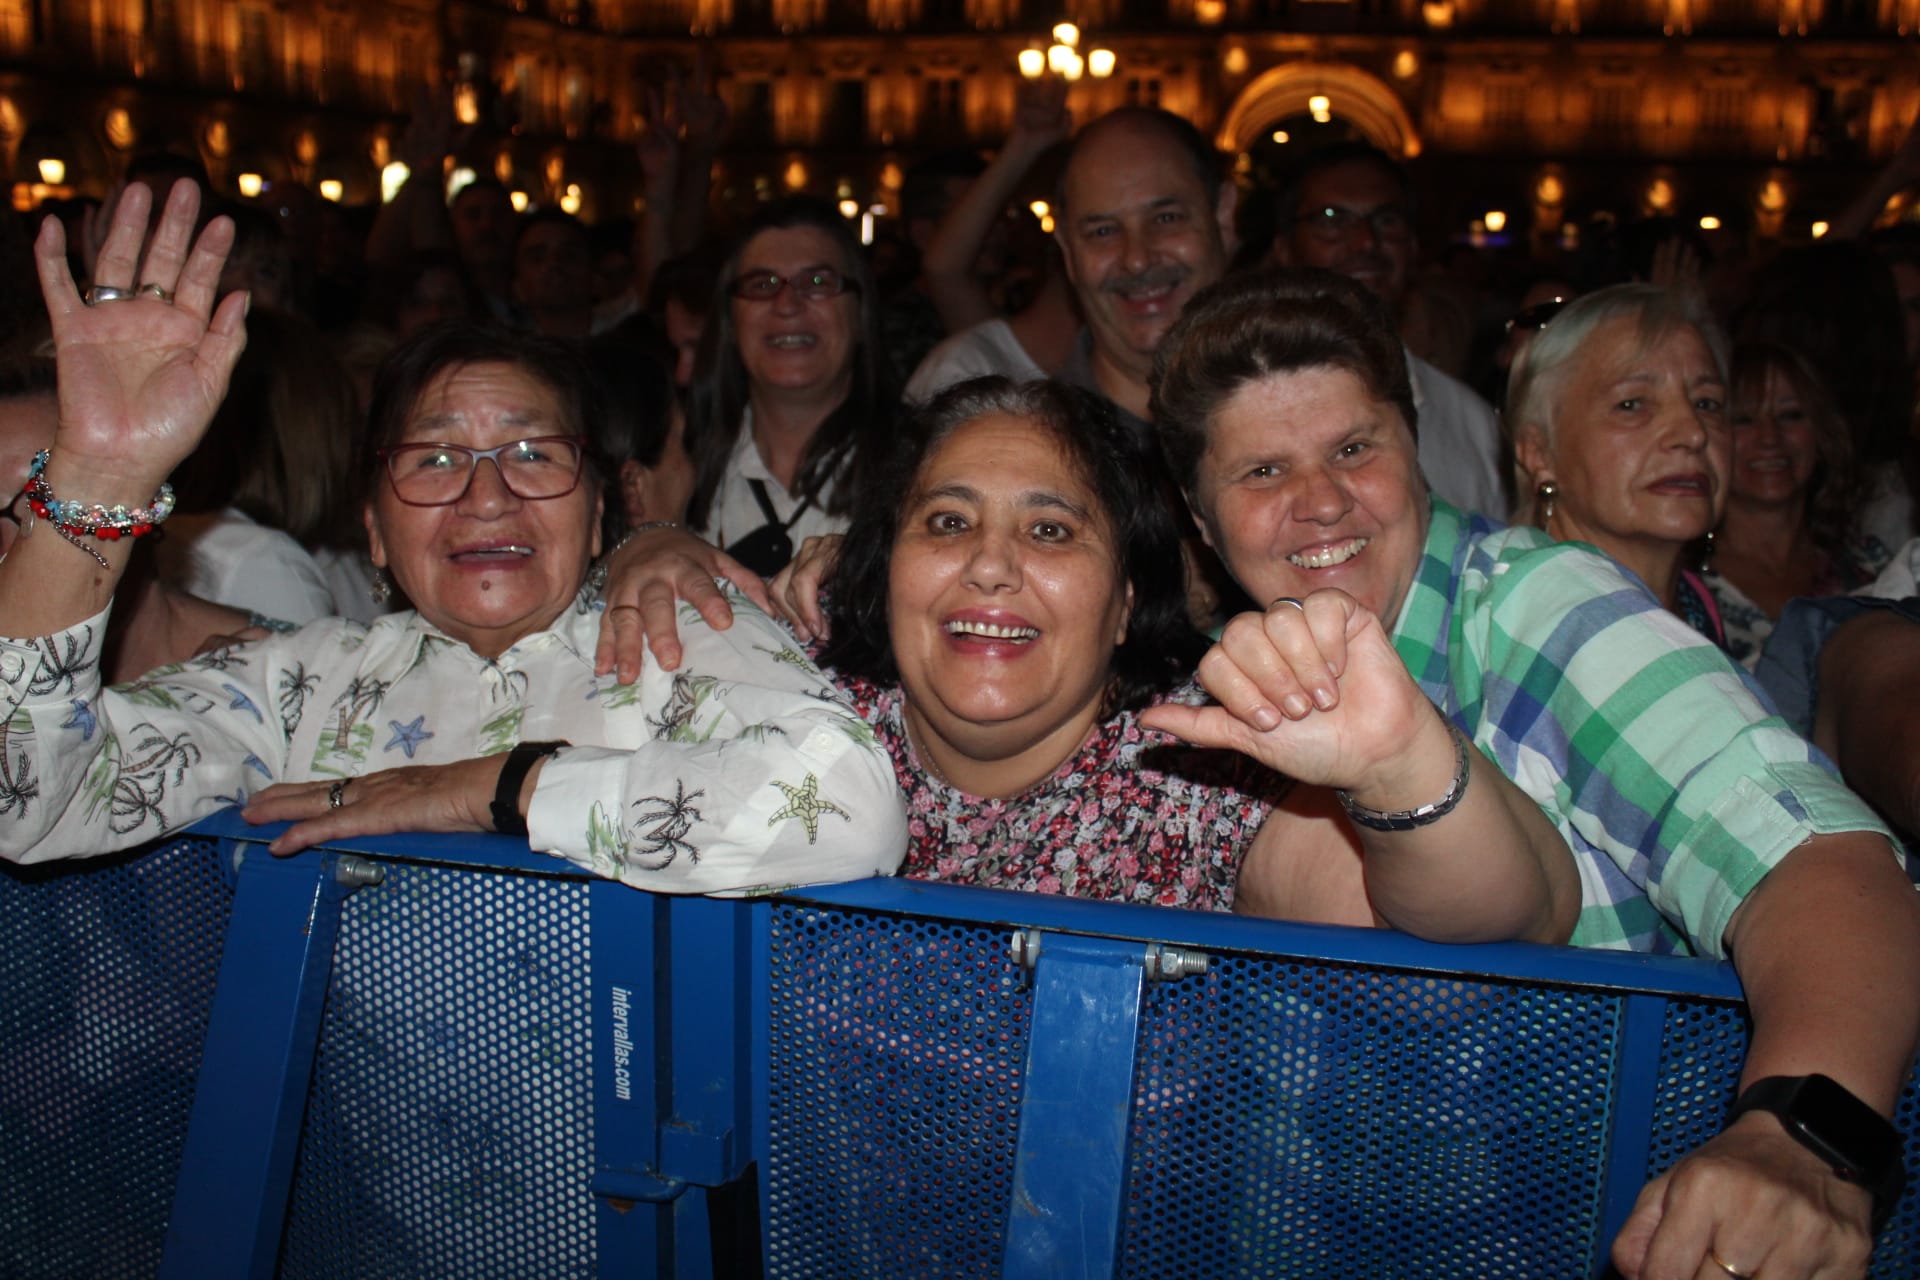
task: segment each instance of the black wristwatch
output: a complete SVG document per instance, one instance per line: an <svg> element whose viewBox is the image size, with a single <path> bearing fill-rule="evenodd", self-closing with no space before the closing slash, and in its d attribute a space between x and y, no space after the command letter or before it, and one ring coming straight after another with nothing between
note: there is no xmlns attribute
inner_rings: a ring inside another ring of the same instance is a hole
<svg viewBox="0 0 1920 1280"><path fill-rule="evenodd" d="M529 831L519 809L519 793L528 773L536 762L571 744L564 741L522 742L507 755L497 782L495 795L490 807L495 831L504 834L526 836Z"/></svg>
<svg viewBox="0 0 1920 1280"><path fill-rule="evenodd" d="M1748 1111L1766 1111L1776 1116L1788 1134L1817 1155L1840 1178L1866 1187L1874 1196L1873 1231L1878 1234L1906 1186L1902 1136L1887 1119L1829 1077L1817 1074L1800 1077L1770 1077L1756 1082L1743 1091L1728 1114L1728 1126Z"/></svg>

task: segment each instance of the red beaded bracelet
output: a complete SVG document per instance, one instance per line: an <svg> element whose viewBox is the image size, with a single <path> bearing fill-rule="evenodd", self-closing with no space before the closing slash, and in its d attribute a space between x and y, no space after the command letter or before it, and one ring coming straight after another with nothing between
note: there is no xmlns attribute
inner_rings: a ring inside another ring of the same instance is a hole
<svg viewBox="0 0 1920 1280"><path fill-rule="evenodd" d="M140 537L150 533L173 513L176 498L170 485L164 482L148 507L107 506L57 499L43 475L50 456L50 450L42 449L32 459L24 492L35 515L51 524L62 537L85 550L106 569L105 559L79 540L88 535L107 541Z"/></svg>

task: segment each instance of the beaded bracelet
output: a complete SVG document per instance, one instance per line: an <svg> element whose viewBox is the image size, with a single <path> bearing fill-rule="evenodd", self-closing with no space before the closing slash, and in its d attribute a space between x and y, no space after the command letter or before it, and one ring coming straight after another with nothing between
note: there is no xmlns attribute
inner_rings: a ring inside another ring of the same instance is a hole
<svg viewBox="0 0 1920 1280"><path fill-rule="evenodd" d="M35 515L51 524L65 539L89 553L104 568L108 567L104 558L79 539L88 535L107 541L141 537L151 532L171 515L175 506L175 497L171 485L163 483L148 507L89 505L56 497L43 474L50 457L50 450L43 449L36 454L30 465L25 492Z"/></svg>

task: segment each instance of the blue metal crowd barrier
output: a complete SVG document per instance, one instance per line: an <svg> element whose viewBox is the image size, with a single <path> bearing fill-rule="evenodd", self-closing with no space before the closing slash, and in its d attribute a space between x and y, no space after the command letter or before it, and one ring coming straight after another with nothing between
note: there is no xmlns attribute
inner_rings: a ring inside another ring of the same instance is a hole
<svg viewBox="0 0 1920 1280"><path fill-rule="evenodd" d="M1606 1247L1645 1181L1714 1131L1733 1093L1748 1032L1727 965L1521 945L1446 947L1393 935L880 879L749 901L660 898L594 878L505 838L390 837L273 860L259 831L227 815L138 854L0 876L0 1276L38 1278L731 1276L818 1277L1568 1277L1605 1275ZM1909 1196L1878 1239L1872 1275L1904 1278L1920 1271L1920 1213ZM1920 1093L1909 1087L1898 1115L1915 1168Z"/></svg>

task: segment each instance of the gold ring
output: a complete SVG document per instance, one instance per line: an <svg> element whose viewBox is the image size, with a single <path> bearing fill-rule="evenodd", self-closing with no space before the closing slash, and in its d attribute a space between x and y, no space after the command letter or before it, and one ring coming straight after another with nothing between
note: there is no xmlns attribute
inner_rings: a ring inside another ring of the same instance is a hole
<svg viewBox="0 0 1920 1280"><path fill-rule="evenodd" d="M1751 1280L1751 1274L1737 1269L1725 1261L1718 1255L1717 1250L1710 1246L1708 1256L1710 1261L1734 1280Z"/></svg>
<svg viewBox="0 0 1920 1280"><path fill-rule="evenodd" d="M329 808L336 809L343 807L345 790L351 779L344 779L331 785L327 793Z"/></svg>
<svg viewBox="0 0 1920 1280"><path fill-rule="evenodd" d="M84 304L90 307L102 302L129 300L136 296L134 289L108 285L96 284L88 288L83 295Z"/></svg>

